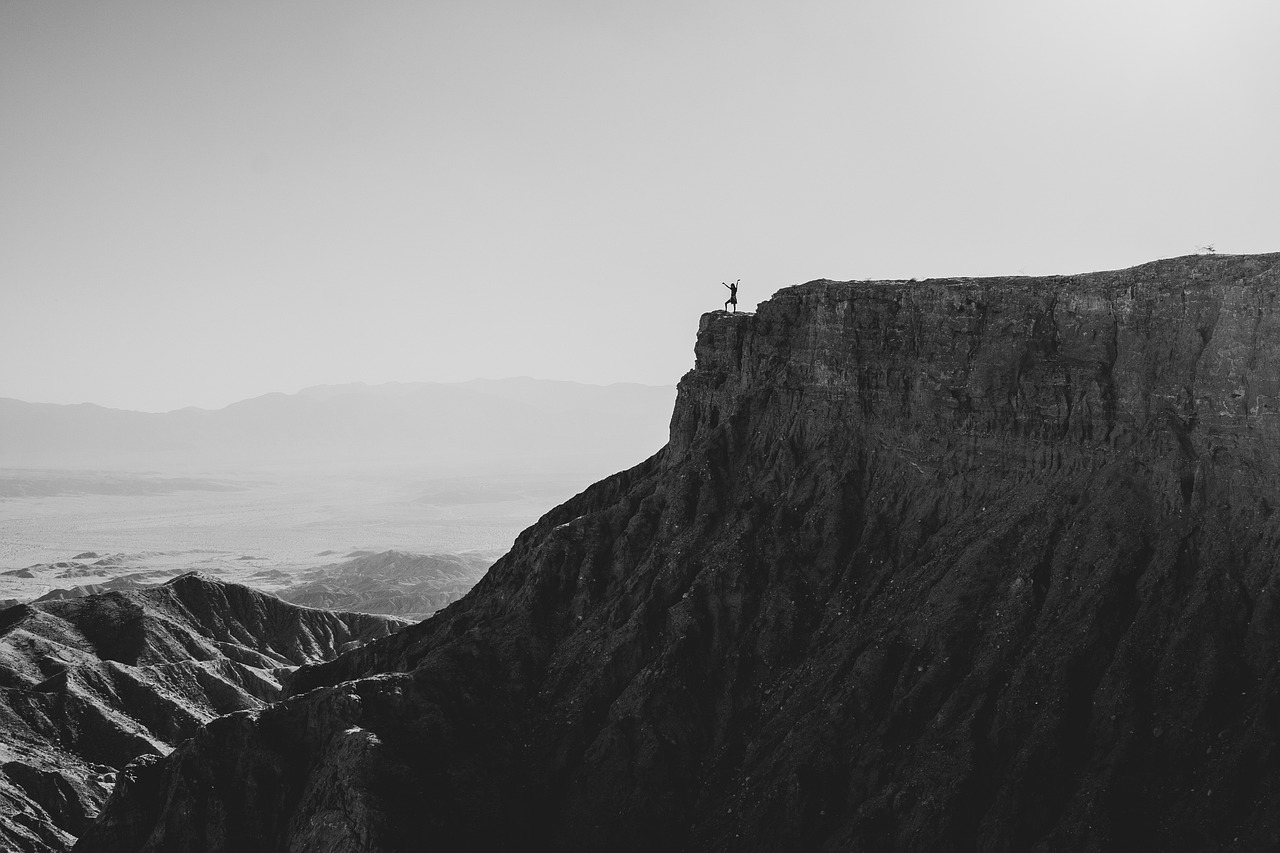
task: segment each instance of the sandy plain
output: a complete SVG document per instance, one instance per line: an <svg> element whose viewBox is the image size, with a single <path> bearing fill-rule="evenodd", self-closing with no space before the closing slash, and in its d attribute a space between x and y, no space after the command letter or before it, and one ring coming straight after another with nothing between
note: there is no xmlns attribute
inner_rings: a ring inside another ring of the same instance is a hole
<svg viewBox="0 0 1280 853"><path fill-rule="evenodd" d="M176 478L150 473L40 471L0 469L0 599L32 599L55 589L103 582L126 575L157 581L191 569L269 590L287 583L300 570L340 561L354 554L395 549L417 553L487 552L494 560L509 548L517 534L545 512L600 478L600 473L442 476L427 470L342 471L338 472L251 471ZM72 559L89 551L95 558Z"/></svg>

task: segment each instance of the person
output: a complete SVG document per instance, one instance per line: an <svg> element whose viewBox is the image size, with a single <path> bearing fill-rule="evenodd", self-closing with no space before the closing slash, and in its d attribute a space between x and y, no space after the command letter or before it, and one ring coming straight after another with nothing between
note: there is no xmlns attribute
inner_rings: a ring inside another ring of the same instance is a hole
<svg viewBox="0 0 1280 853"><path fill-rule="evenodd" d="M736 314L737 296L738 285L740 278L731 284L722 282L725 287L729 289L730 293L729 299L725 303L725 310L728 311L731 304L733 306L733 310Z"/></svg>

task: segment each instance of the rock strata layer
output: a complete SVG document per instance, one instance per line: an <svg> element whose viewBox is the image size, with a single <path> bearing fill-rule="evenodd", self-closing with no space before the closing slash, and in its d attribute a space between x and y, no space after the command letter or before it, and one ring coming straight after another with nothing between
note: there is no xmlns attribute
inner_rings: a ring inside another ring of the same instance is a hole
<svg viewBox="0 0 1280 853"><path fill-rule="evenodd" d="M294 674L288 700L216 720L167 757L134 767L76 851L525 849L646 851L1271 849L1280 843L1280 551L1280 256L1195 256L1078 277L811 283L783 290L752 314L703 316L694 368L681 382L668 445L645 463L600 482L543 517L464 599L423 623Z"/></svg>
<svg viewBox="0 0 1280 853"><path fill-rule="evenodd" d="M297 666L334 658L341 648L384 637L405 623L390 618L300 608L242 586L189 574L154 588L13 606L0 613L0 848L15 851L65 851L91 823L119 778L117 772L139 756L162 756L217 715L260 708L282 696L280 680Z"/></svg>

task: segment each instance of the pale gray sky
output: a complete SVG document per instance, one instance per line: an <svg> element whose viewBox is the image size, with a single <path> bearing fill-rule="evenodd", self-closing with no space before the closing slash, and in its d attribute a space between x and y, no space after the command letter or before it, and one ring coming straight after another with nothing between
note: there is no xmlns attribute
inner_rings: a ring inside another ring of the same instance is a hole
<svg viewBox="0 0 1280 853"><path fill-rule="evenodd" d="M673 383L690 365L698 314L723 304L722 280L742 278L743 309L783 286L818 279L1077 272L1189 253L1209 242L1225 253L1280 250L1280 3L1270 0L875 0L748 2L548 0L92 2L0 0L0 397L160 410L189 405L212 407L265 392L342 381L445 380L522 375L593 382Z"/></svg>

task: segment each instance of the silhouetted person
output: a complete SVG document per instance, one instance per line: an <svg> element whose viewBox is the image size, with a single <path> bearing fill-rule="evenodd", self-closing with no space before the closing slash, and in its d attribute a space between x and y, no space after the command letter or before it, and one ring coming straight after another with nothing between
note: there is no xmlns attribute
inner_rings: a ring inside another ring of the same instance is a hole
<svg viewBox="0 0 1280 853"><path fill-rule="evenodd" d="M733 310L736 314L737 297L738 283L740 279L731 284L721 282L725 287L729 289L730 293L729 299L725 303L725 310L728 311L731 304L733 306Z"/></svg>

